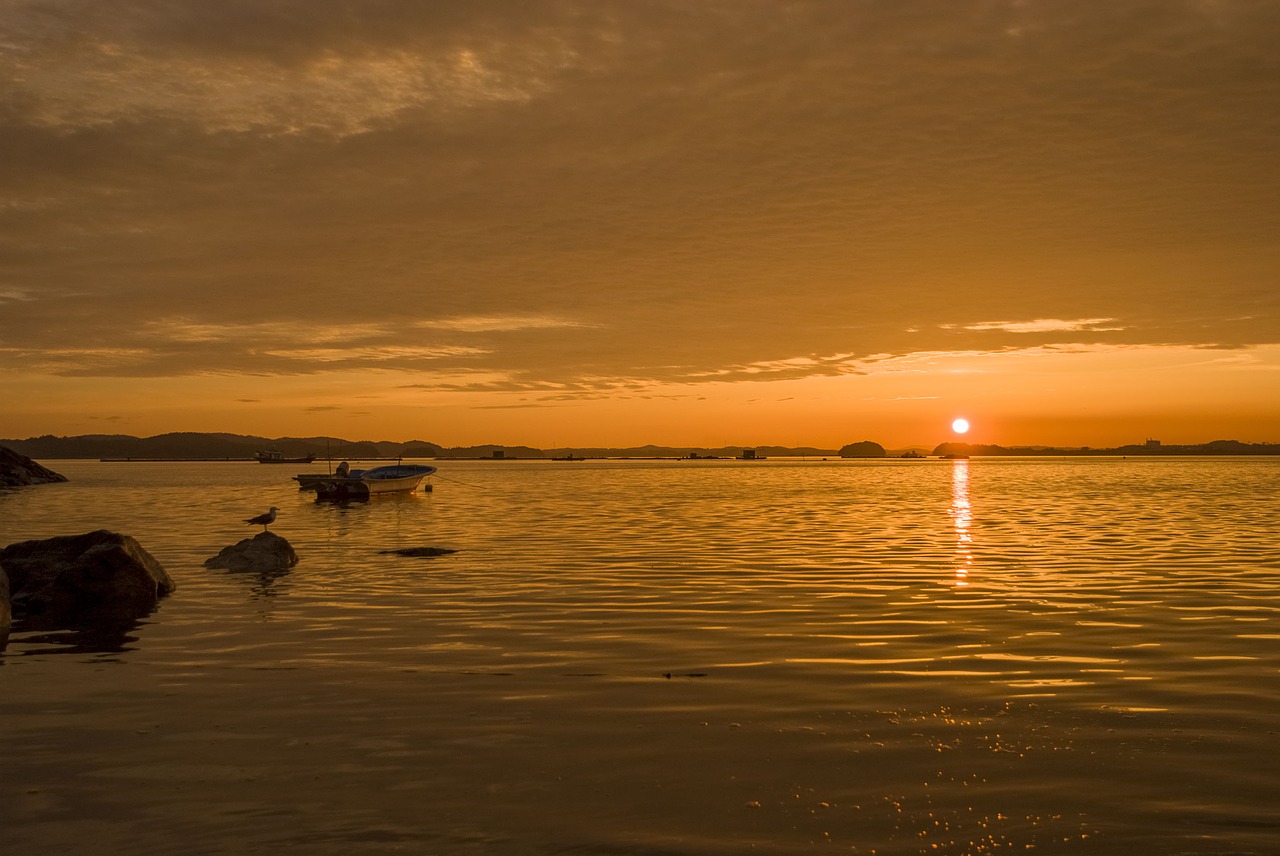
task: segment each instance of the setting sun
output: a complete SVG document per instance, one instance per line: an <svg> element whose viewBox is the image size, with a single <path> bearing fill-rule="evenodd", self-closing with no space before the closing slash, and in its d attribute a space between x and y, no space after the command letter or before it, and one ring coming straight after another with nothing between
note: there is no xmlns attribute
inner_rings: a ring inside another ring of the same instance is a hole
<svg viewBox="0 0 1280 856"><path fill-rule="evenodd" d="M958 418L952 422L952 430L958 434L964 434L968 432L970 425L966 419L962 418Z"/></svg>

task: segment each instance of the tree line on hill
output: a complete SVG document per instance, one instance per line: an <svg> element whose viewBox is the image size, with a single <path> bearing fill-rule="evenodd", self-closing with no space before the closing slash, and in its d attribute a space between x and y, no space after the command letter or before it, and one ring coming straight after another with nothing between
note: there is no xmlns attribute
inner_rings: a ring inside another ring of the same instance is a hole
<svg viewBox="0 0 1280 856"><path fill-rule="evenodd" d="M327 437L295 438L270 438L222 433L177 432L142 438L126 435L85 435L66 437L47 435L20 440L0 440L1 444L32 458L179 459L250 460L260 451L279 450L287 457L344 457L357 458L438 457L444 450L437 444L417 440L406 442L374 441L352 441Z"/></svg>
<svg viewBox="0 0 1280 856"><path fill-rule="evenodd" d="M164 459L251 460L259 451L278 450L287 458L306 457L362 460L398 458L449 458L462 459L503 457L508 459L567 457L736 457L746 448L755 448L759 456L812 456L837 455L836 450L807 447L791 448L773 446L751 447L672 447L652 445L622 448L574 448L542 449L521 445L483 444L460 447L446 447L427 441L353 441L335 437L273 438L237 434L177 432L142 438L125 435L85 435L66 437L47 435L24 439L0 440L0 444L29 457L40 459Z"/></svg>

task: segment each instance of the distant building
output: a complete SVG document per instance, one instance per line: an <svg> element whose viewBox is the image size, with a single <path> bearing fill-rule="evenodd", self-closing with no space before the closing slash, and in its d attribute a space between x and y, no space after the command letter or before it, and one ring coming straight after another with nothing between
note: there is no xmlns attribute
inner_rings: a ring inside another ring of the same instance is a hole
<svg viewBox="0 0 1280 856"><path fill-rule="evenodd" d="M744 449L742 452L741 459L746 460L752 460L756 459L757 455L757 450L753 449Z"/></svg>
<svg viewBox="0 0 1280 856"><path fill-rule="evenodd" d="M492 457L495 459L501 459L505 458L505 450L497 449L492 451Z"/></svg>
<svg viewBox="0 0 1280 856"><path fill-rule="evenodd" d="M1148 448L1157 448L1161 446L1161 440L1148 438L1145 442L1145 446Z"/></svg>

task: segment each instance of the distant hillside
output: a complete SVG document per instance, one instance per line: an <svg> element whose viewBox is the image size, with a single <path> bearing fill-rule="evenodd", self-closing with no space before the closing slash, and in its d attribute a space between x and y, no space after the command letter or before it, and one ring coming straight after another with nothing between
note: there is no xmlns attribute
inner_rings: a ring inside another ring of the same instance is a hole
<svg viewBox="0 0 1280 856"><path fill-rule="evenodd" d="M809 447L750 446L699 447L691 446L673 447L669 446L646 445L634 447L566 447L546 450L547 457L565 457L571 454L577 457L664 458L689 458L695 455L699 458L735 458L742 455L745 449L754 449L758 458L777 457L812 457L835 456L835 450Z"/></svg>
<svg viewBox="0 0 1280 856"><path fill-rule="evenodd" d="M24 439L0 440L0 444L34 459L188 459L251 460L258 451L277 448L287 457L317 456L361 460L398 457L415 458L491 459L498 457L513 459L567 457L706 457L734 458L742 454L743 446L717 448L649 446L622 448L562 448L545 450L527 446L490 444L448 448L421 440L405 442L381 441L353 441L335 437L275 438L218 433L196 433L180 432L141 438L125 435L84 435L69 437L43 436ZM834 450L807 447L796 449L762 445L755 450L759 457L815 456L835 456Z"/></svg>
<svg viewBox="0 0 1280 856"><path fill-rule="evenodd" d="M1145 456L1260 455L1280 455L1280 444L1251 444L1233 440L1217 440L1208 443L1191 445L1133 444L1111 448L1060 448L1039 446L1029 447L1007 447L996 445L970 444L949 442L941 444L933 450L932 455L1013 456Z"/></svg>
<svg viewBox="0 0 1280 856"><path fill-rule="evenodd" d="M194 458L240 460L250 460L258 450L279 449L289 458L309 455L360 458L397 457L436 457L444 451L439 445L416 440L407 442L369 441L352 442L338 438L321 437L303 438L269 438L229 434L187 433L183 432L141 438L125 435L85 435L70 437L43 436L21 440L0 440L0 444L35 459L124 458L186 459Z"/></svg>
<svg viewBox="0 0 1280 856"><path fill-rule="evenodd" d="M518 445L483 444L461 447L446 447L420 440L406 442L380 441L353 441L335 437L276 438L218 433L193 433L181 432L142 438L125 435L84 435L69 437L43 436L24 439L0 440L0 444L35 459L98 459L105 458L250 460L258 450L279 449L287 457L314 456L355 459L410 457L467 459L479 458L628 457L737 457L748 447L738 446L721 448L649 446L622 448L603 447L542 449ZM773 446L755 447L758 456L834 456L835 450L804 447L795 449Z"/></svg>
<svg viewBox="0 0 1280 856"><path fill-rule="evenodd" d="M759 458L863 456L881 457L886 451L873 441L862 441L837 450L811 447L749 446L702 447L649 445L633 447L563 447L545 450L527 446L490 444L448 448L427 441L352 441L335 437L271 438L221 433L178 432L142 438L125 435L42 436L24 439L0 440L0 444L33 459L98 459L102 458L252 460L255 452L278 448L286 456L361 460L405 458L506 459L536 458L736 458L752 447ZM1009 447L945 442L932 450L933 455L1011 456L1050 456L1271 455L1280 454L1280 444L1249 444L1228 439L1195 445L1138 444L1106 449L1037 447ZM900 457L902 451L892 451L889 456Z"/></svg>

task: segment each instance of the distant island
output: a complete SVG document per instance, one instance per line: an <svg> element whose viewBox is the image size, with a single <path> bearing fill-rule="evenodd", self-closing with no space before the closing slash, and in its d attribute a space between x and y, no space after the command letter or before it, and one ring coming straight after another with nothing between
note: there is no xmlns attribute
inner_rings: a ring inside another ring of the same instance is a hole
<svg viewBox="0 0 1280 856"><path fill-rule="evenodd" d="M1168 445L1155 441L1109 448L987 445L945 442L929 452L923 449L888 450L869 439L849 444L839 449L770 446L680 447L649 445L634 447L583 447L543 449L519 445L485 444L452 448L425 441L352 441L334 437L272 438L222 433L177 432L142 438L126 435L41 436L23 439L0 439L1 445L34 459L184 460L251 461L258 451L278 450L290 458L308 457L361 460L408 458L466 459L544 459L577 460L593 458L668 458L689 459L797 457L900 458L986 456L1123 456L1280 455L1280 443L1254 444L1222 439L1196 445Z"/></svg>

